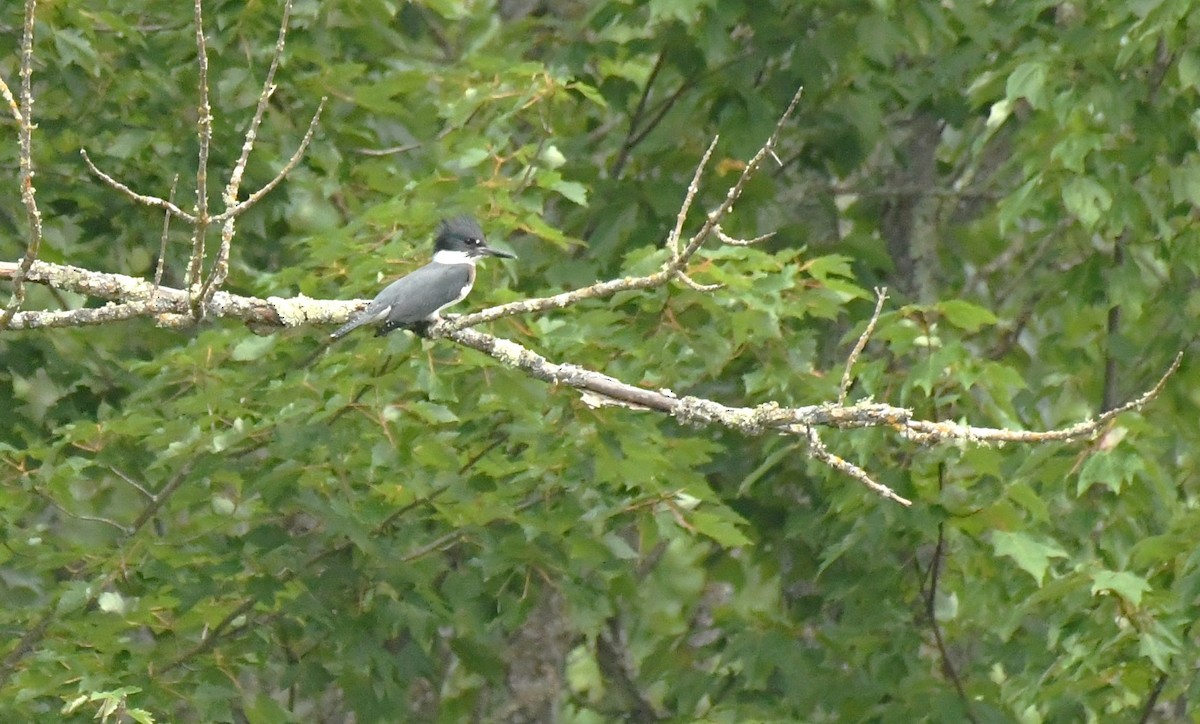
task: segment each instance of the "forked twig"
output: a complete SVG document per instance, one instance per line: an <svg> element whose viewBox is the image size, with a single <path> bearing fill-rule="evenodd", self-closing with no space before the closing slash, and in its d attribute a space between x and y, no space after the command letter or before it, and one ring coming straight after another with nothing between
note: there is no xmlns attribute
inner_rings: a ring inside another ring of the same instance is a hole
<svg viewBox="0 0 1200 724"><path fill-rule="evenodd" d="M725 197L717 208L707 213L701 228L679 249L683 222L695 197L699 178L713 151L716 141L711 142L696 169L674 228L668 237L667 244L670 257L659 271L640 277L629 277L601 282L593 285L546 297L527 299L460 316L447 323L446 331L458 330L506 317L563 308L584 300L607 297L619 292L652 288L663 285L683 274L691 258L718 226L724 217L731 212L746 185L767 157L771 156L782 132L797 107L803 92L802 87L793 97L770 135L753 157L746 162L739 177L727 191ZM714 289L693 282L692 287L705 291Z"/></svg>
<svg viewBox="0 0 1200 724"><path fill-rule="evenodd" d="M276 89L274 78L283 54L293 1L286 0L272 59L261 90L255 110L246 132L239 157L234 166L223 195L225 211L212 221L222 223L221 242L213 268L199 295L204 305L210 302L213 292L223 284L228 275L228 263L235 231L237 214L232 211L238 205L237 198L248 160L256 142L258 131L270 98ZM309 132L296 155L270 185L270 189L294 167L311 137L313 127L310 123Z"/></svg>
<svg viewBox="0 0 1200 724"><path fill-rule="evenodd" d="M137 203L155 208L159 208L189 224L196 224L196 217L175 205L173 201L139 193L98 168L93 162L85 149L80 149L80 155L91 172L111 187Z"/></svg>
<svg viewBox="0 0 1200 724"><path fill-rule="evenodd" d="M28 240L25 254L13 279L13 291L9 302L0 316L0 329L8 326L25 299L24 283L28 273L39 253L42 236L42 218L35 199L36 189L33 182L34 173L32 156L33 100L31 87L32 67L32 53L36 8L36 0L26 0L20 61L21 101L19 106L6 83L0 80L0 91L8 105L18 125L19 149L19 174L20 194L25 207L28 225Z"/></svg>
<svg viewBox="0 0 1200 724"><path fill-rule="evenodd" d="M695 197L699 190L701 178L709 162L719 140L719 135L715 135L695 168L692 179L687 188L684 199L676 218L676 224L668 236L667 247L671 255L672 262L680 256L679 244L683 227Z"/></svg>
<svg viewBox="0 0 1200 724"><path fill-rule="evenodd" d="M230 255L238 217L253 206L278 185L299 163L313 138L327 98L322 98L297 149L280 170L267 184L239 203L238 198L249 157L254 148L269 101L276 89L275 77L282 60L294 0L286 0L272 59L238 157L222 195L225 208L220 214L210 214L208 192L208 168L213 132L209 82L209 62L204 27L202 0L194 0L194 18L198 73L198 107L197 132L199 143L196 177L196 197L194 213L186 212L174 203L174 183L169 200L139 193L96 167L85 150L80 150L86 165L98 178L139 204L162 209L170 216L178 218L192 226L192 245L185 276L185 287L191 299L189 313L193 320L207 313L216 292L227 278ZM215 224L221 224L220 245L210 274L205 275L206 243L208 229ZM155 289L160 285L165 254L161 253L155 276ZM163 243L165 247L169 218L164 221ZM64 320L55 319L56 326Z"/></svg>
<svg viewBox="0 0 1200 724"><path fill-rule="evenodd" d="M873 312L863 333L859 338L847 359L840 383L838 401L838 405L844 405L852 382L851 372L854 365L864 349L874 331L887 296L887 287L876 287L874 291L876 295L876 304Z"/></svg>
<svg viewBox="0 0 1200 724"><path fill-rule="evenodd" d="M829 452L813 427L805 426L803 430L809 445L808 450L809 456L850 477L859 482L877 494L907 507L912 505L912 501L896 494L891 488L873 480L866 471L854 464Z"/></svg>
<svg viewBox="0 0 1200 724"><path fill-rule="evenodd" d="M270 181L257 191L249 195L247 199L216 216L212 220L222 222L222 241L213 273L205 285L202 296L206 304L210 301L214 292L224 283L228 273L228 261L237 217L250 208L277 186L299 163L312 140L327 98L323 96L297 149L277 174Z"/></svg>
<svg viewBox="0 0 1200 724"><path fill-rule="evenodd" d="M167 255L171 214L168 212L164 214L163 226L160 244L159 258L156 265L154 283L154 292L156 295L160 286L165 267L165 259ZM177 173L173 178L168 196L168 201L173 203L178 183L179 177Z"/></svg>
<svg viewBox="0 0 1200 724"><path fill-rule="evenodd" d="M194 289L202 280L207 230L211 222L208 213L208 192L207 187L208 163L212 133L212 116L209 96L207 43L204 32L202 0L194 0L195 37L198 54L198 89L199 97L197 127L199 145L196 178L196 194L192 252L187 269L186 284L189 289ZM202 313L199 293L193 299L193 313L198 316Z"/></svg>

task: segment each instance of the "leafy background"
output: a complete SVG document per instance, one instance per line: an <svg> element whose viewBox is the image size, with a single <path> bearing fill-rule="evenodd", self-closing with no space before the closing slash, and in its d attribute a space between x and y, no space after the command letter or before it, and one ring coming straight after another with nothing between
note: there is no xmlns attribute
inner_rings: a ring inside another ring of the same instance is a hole
<svg viewBox="0 0 1200 724"><path fill-rule="evenodd" d="M1125 415L1092 444L919 448L886 431L827 432L829 446L917 503L903 510L810 460L791 439L682 427L642 412L599 409L466 350L405 335L351 337L305 368L323 330L307 328L260 337L227 322L176 332L141 321L105 327L0 334L1 708L10 720L105 716L175 721L748 720L1189 720L1196 715L1197 520L1195 367L1189 360L1147 411ZM777 234L763 247L706 249L695 278L726 285L710 295L678 286L495 323L489 331L626 381L736 404L808 404L835 399L844 359L873 309L872 286L887 285L892 295L851 394L911 407L921 416L1009 428L1049 429L1094 415L1144 391L1194 336L1200 185L1200 15L1189 1L963 3L677 0L591 3L297 0L283 64L245 186L265 184L296 147L321 96L330 102L305 162L239 225L228 289L254 295L361 298L423 261L437 219L467 209L521 260L484 266L469 309L655 268L697 160L715 133L721 137L697 207L714 206L800 85L806 94L772 164L749 187L727 231ZM177 3L92 1L39 6L34 75L38 200L46 221L42 259L149 278L157 260L162 218L121 198L88 174L78 150L136 189L163 196L179 174L181 207L194 203L197 83L192 8ZM269 64L282 7L229 1L204 4L215 128L209 196L217 199ZM27 237L18 194L16 124L4 117L0 257L18 259ZM0 16L0 76L16 85L22 13L12 2ZM166 254L167 284L180 284L189 231L175 225ZM66 308L97 302L31 286L28 308Z"/></svg>

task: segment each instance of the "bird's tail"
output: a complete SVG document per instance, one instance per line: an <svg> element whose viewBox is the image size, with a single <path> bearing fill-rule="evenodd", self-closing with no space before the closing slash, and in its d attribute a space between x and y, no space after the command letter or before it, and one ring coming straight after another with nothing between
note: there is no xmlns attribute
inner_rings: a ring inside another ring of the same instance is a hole
<svg viewBox="0 0 1200 724"><path fill-rule="evenodd" d="M350 332L366 323L370 319L364 314L360 314L330 334L330 341L339 340Z"/></svg>

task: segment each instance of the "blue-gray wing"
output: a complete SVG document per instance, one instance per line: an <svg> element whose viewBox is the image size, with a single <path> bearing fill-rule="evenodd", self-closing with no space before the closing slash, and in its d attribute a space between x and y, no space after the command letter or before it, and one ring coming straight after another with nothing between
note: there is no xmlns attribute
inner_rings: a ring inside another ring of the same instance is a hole
<svg viewBox="0 0 1200 724"><path fill-rule="evenodd" d="M413 325L430 319L443 308L459 301L469 292L474 276L474 267L469 264L431 264L420 268L389 285L376 296L368 306L353 319L331 334L331 338L337 339L366 324L383 322L377 333L384 334L397 328Z"/></svg>
<svg viewBox="0 0 1200 724"><path fill-rule="evenodd" d="M440 310L463 299L470 290L474 279L474 267L470 264L430 264L415 271L392 284L381 296L391 290L388 315L380 333L432 319Z"/></svg>

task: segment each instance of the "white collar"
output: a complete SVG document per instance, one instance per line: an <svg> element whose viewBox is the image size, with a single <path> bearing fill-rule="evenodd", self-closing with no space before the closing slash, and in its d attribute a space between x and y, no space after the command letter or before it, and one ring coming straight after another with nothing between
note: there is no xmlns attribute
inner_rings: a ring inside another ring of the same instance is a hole
<svg viewBox="0 0 1200 724"><path fill-rule="evenodd" d="M471 256L468 252L455 250L437 250L433 256L432 263L445 264L469 264L473 265L477 262L477 257Z"/></svg>

